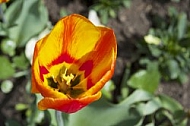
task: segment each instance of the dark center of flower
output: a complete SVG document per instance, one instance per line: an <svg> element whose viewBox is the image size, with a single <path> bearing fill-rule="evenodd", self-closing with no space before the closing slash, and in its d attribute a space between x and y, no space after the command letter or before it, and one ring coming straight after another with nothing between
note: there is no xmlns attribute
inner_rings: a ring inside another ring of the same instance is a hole
<svg viewBox="0 0 190 126"><path fill-rule="evenodd" d="M65 94L69 96L70 97L76 97L80 94L84 92L85 91L81 88L76 88L75 86L79 83L81 79L81 75L73 74L69 69L64 66L60 69L58 76L56 77L53 76L49 78L47 78L48 82L48 85L56 90Z"/></svg>

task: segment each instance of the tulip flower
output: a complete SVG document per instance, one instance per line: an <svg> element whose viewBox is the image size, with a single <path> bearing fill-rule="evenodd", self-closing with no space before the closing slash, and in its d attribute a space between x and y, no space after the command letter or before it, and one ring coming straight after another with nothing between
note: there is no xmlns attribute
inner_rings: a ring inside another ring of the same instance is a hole
<svg viewBox="0 0 190 126"><path fill-rule="evenodd" d="M117 50L116 45L116 39L113 30L109 28L105 27L99 27L95 26L86 18L77 14L73 14L60 19L50 33L36 43L34 51L32 67L32 93L39 93L44 97L38 102L38 107L40 110L53 109L64 112L68 113L72 113L77 111L86 106L94 101L98 100L101 96L101 89L105 84L112 76L114 71Z"/></svg>
<svg viewBox="0 0 190 126"><path fill-rule="evenodd" d="M8 0L0 0L0 3L4 3L10 1Z"/></svg>

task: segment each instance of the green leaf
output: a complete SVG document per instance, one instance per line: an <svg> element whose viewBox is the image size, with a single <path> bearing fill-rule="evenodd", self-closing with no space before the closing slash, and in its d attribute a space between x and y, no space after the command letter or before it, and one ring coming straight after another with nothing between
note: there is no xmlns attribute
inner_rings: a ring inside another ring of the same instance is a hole
<svg viewBox="0 0 190 126"><path fill-rule="evenodd" d="M0 22L0 36L7 36L8 32L7 34L7 29L5 25L5 23Z"/></svg>
<svg viewBox="0 0 190 126"><path fill-rule="evenodd" d="M22 1L18 0L19 1L14 1L8 9L6 13L5 12L5 16L9 23L9 25L15 25L15 26L9 29L9 36L12 40L16 42L18 46L24 46L27 41L32 37L38 34L44 29L47 24L48 19L48 15L47 10L43 4L42 1L36 0L26 0ZM13 15L15 12L19 12L15 18ZM23 11L18 11L21 10ZM11 13L12 12L14 13Z"/></svg>
<svg viewBox="0 0 190 126"><path fill-rule="evenodd" d="M149 43L148 47L152 55L152 56L156 57L160 57L163 52L163 50L159 49L159 47L155 45L150 45Z"/></svg>
<svg viewBox="0 0 190 126"><path fill-rule="evenodd" d="M60 10L60 17L63 17L68 15L68 13L66 9L62 8Z"/></svg>
<svg viewBox="0 0 190 126"><path fill-rule="evenodd" d="M100 16L100 18L103 24L107 24L108 22L109 15L108 14L108 10L101 10L100 12L99 10Z"/></svg>
<svg viewBox="0 0 190 126"><path fill-rule="evenodd" d="M175 100L167 96L162 94L163 95L160 95L158 96L160 100L160 104L161 103L163 108L169 111L168 115L167 113L165 114L170 120L174 126L178 126L178 125L182 126L186 126L187 122L186 117L186 113L185 113L183 108L181 104Z"/></svg>
<svg viewBox="0 0 190 126"><path fill-rule="evenodd" d="M31 104L29 108L28 107L26 114L27 118L26 118L29 125L30 123L30 126L36 126L37 124L41 124L43 120L45 117L45 111L42 111L38 110L37 105L36 107L37 103L35 102L32 103L34 104ZM41 100L42 96L38 94L39 95L35 95L36 97L36 101L39 101L40 98Z"/></svg>
<svg viewBox="0 0 190 126"><path fill-rule="evenodd" d="M131 0L123 0L123 5L127 8L129 8L131 5Z"/></svg>
<svg viewBox="0 0 190 126"><path fill-rule="evenodd" d="M4 39L1 44L1 49L4 54L8 54L10 56L14 56L15 55L16 43L15 42L8 39Z"/></svg>
<svg viewBox="0 0 190 126"><path fill-rule="evenodd" d="M180 73L180 69L178 64L176 60L170 59L172 60L169 60L166 62L168 70L169 70L169 75L171 79L177 79Z"/></svg>
<svg viewBox="0 0 190 126"><path fill-rule="evenodd" d="M50 115L51 123L52 126L56 126L57 124L56 118L55 115L55 110L48 109L47 111L48 111Z"/></svg>
<svg viewBox="0 0 190 126"><path fill-rule="evenodd" d="M161 94L163 95L160 95L158 96L163 107L164 108L171 111L173 113L177 112L175 111L183 110L183 108L181 104L175 100L171 98L168 96Z"/></svg>
<svg viewBox="0 0 190 126"><path fill-rule="evenodd" d="M13 67L8 59L9 58L3 57L5 56L0 56L0 64L1 62L0 69L0 79L6 79L12 76L15 72L14 68Z"/></svg>
<svg viewBox="0 0 190 126"><path fill-rule="evenodd" d="M116 16L116 12L112 9L110 9L109 12L110 17L115 18Z"/></svg>
<svg viewBox="0 0 190 126"><path fill-rule="evenodd" d="M132 76L128 81L128 85L134 88L137 88L145 90L149 92L154 93L158 86L160 79L160 74L158 70L158 64L155 62L151 62L153 63L148 63L147 70L141 70L136 73L133 75Z"/></svg>
<svg viewBox="0 0 190 126"><path fill-rule="evenodd" d="M18 68L23 70L27 69L27 68L29 65L29 63L24 54L23 52L20 56L15 56L13 59L14 66Z"/></svg>
<svg viewBox="0 0 190 126"><path fill-rule="evenodd" d="M161 108L162 108L162 106L158 98L156 97L155 96L152 100L148 101L144 107L145 108L140 108L143 109L143 115L145 116L150 114L154 114L155 112Z"/></svg>
<svg viewBox="0 0 190 126"><path fill-rule="evenodd" d="M140 102L145 101L147 101L153 98L153 95L148 92L147 92L143 90L139 89L137 90L136 90L128 97L122 102L119 104L124 105L129 105Z"/></svg>
<svg viewBox="0 0 190 126"><path fill-rule="evenodd" d="M177 26L178 30L178 40L182 39L184 36L186 32L187 24L187 15L185 13L181 13L178 18L178 22Z"/></svg>
<svg viewBox="0 0 190 126"><path fill-rule="evenodd" d="M183 84L187 83L189 78L187 74L183 72L182 71L178 77L179 83Z"/></svg>
<svg viewBox="0 0 190 126"><path fill-rule="evenodd" d="M28 105L27 104L19 103L15 105L15 109L18 111L22 111L27 109L28 107Z"/></svg>
<svg viewBox="0 0 190 126"><path fill-rule="evenodd" d="M136 110L134 108L130 108L128 105L124 104L115 105L108 103L105 99L101 98L101 99L96 102L95 102L83 109L76 113L69 115L69 122L68 126L103 126L124 125L133 126L138 123L141 119L140 113Z"/></svg>
<svg viewBox="0 0 190 126"><path fill-rule="evenodd" d="M8 8L7 10L6 8L5 14L6 15L4 15L6 20L5 21L6 27L8 28L9 27L13 27L11 26L15 25L15 21L19 16L22 12L22 9L21 9L23 6L23 1L25 0L16 0L18 1L14 1Z"/></svg>
<svg viewBox="0 0 190 126"><path fill-rule="evenodd" d="M1 89L3 93L8 93L12 90L13 86L13 85L12 81L8 80L4 80L1 84Z"/></svg>
<svg viewBox="0 0 190 126"><path fill-rule="evenodd" d="M112 92L115 88L115 86L113 82L114 81L109 80L111 81L108 81L105 85L102 90L102 92L106 98L111 100L112 96Z"/></svg>

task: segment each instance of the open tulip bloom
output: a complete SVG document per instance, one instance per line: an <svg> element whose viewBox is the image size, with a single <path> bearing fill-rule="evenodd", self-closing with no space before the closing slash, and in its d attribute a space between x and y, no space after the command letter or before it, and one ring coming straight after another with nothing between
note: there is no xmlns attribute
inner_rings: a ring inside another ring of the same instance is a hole
<svg viewBox="0 0 190 126"><path fill-rule="evenodd" d="M99 27L95 26L86 18L80 15L73 14L63 18L58 22L50 33L46 36L37 42L35 47L32 66L32 93L40 93L44 98L38 103L38 107L40 110L53 109L68 113L72 113L77 111L101 97L101 89L105 84L112 76L114 71L117 50L116 45L116 39L113 30L106 27Z"/></svg>

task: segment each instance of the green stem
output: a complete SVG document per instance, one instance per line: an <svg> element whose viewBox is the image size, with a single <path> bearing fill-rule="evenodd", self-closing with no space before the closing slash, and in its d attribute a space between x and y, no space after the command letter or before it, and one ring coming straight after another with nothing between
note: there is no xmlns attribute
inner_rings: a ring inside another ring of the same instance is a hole
<svg viewBox="0 0 190 126"><path fill-rule="evenodd" d="M56 116L57 126L64 126L64 122L62 116L62 112L58 111L55 111Z"/></svg>

